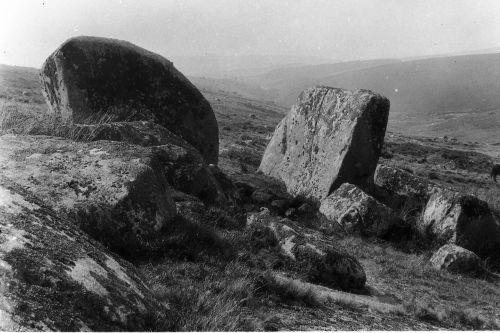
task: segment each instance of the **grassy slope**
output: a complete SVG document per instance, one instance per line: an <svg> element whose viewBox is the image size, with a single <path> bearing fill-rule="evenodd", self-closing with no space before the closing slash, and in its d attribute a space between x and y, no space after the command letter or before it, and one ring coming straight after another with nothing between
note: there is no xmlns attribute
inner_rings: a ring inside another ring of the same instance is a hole
<svg viewBox="0 0 500 333"><path fill-rule="evenodd" d="M500 322L500 284L498 280L489 281L459 276L433 270L426 263L432 252L409 246L401 250L388 243L354 237L338 239L339 245L360 259L367 272L369 285L376 292L399 301L417 318L416 323L404 317L398 319L392 315L381 316L364 312L342 313L341 318L357 322L343 326L340 320L334 319L339 306L322 308L323 314L312 318L293 306L278 306L268 311L284 318L289 314L296 320L286 319L288 329L305 329L310 326L319 329L403 329L410 327L414 329L431 329L426 324L462 329L467 328L496 327ZM386 138L386 151L391 152L392 158L382 158L380 162L412 170L417 174L458 190L472 192L489 202L491 207L500 213L500 184L494 184L488 176L493 159L481 152L494 147L489 145L466 143L450 140L409 137L389 132ZM255 182L259 181L254 173L267 142L273 131L267 129L278 123L282 116L271 112L259 114L258 119L245 121L245 127L241 123L249 114L256 113L259 102L254 101L254 106L244 109L235 107L238 98L231 98L213 108L221 126L221 167L235 179L246 179ZM223 152L227 149L245 151L244 155L229 156ZM214 105L218 97L211 93L205 93L206 98ZM380 316L379 321L368 324L370 316ZM250 144L243 141L241 137L252 139Z"/></svg>
<svg viewBox="0 0 500 333"><path fill-rule="evenodd" d="M194 256L165 258L138 264L159 298L169 304L171 314L168 321L157 325L160 330L255 330L340 329L345 330L368 329L389 330L451 328L456 329L497 328L500 320L500 283L496 280L475 279L432 270L425 262L431 253L416 247L392 244L373 239L362 239L358 237L340 237L331 240L359 258L367 272L370 294L403 307L405 313L385 313L347 302L320 302L311 293L291 287L279 288L269 282L262 282L262 277L267 271L242 259L245 241L240 232L218 228L212 237L220 237L231 243L239 253L236 260L224 260L221 256L199 253ZM459 189L476 192L500 211L500 186L491 182L488 177L490 157L476 152L485 151L494 154L496 146L430 139L407 137L394 133L387 133L384 163L406 167L418 174ZM269 103L246 99L219 91L215 93L206 91L205 95L212 105L217 117L221 134L221 166L234 180L246 180L260 187L272 186L272 182L255 172L266 145L274 129L286 110ZM10 78L5 76L5 68L1 68L3 96L0 103L15 107L17 113L32 117L46 109L46 105L37 102L41 96L36 83L36 72L19 69L9 70ZM178 245L192 248L191 243Z"/></svg>

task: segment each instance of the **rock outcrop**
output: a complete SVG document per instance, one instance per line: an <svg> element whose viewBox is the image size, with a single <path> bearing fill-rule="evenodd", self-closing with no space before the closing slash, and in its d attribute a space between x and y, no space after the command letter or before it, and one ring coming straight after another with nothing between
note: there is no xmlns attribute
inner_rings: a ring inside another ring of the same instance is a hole
<svg viewBox="0 0 500 333"><path fill-rule="evenodd" d="M373 236L382 237L388 234L394 224L398 222L398 218L391 209L381 203L352 184L345 183L326 198L322 200L319 210L328 220L332 224L340 225L343 230L348 233L359 233L366 236ZM328 229L336 229L336 226L324 226Z"/></svg>
<svg viewBox="0 0 500 333"><path fill-rule="evenodd" d="M169 311L155 300L154 296L133 266L105 249L102 245L90 239L82 232L35 197L7 178L0 176L0 331L135 331L166 330L166 327L156 326Z"/></svg>
<svg viewBox="0 0 500 333"><path fill-rule="evenodd" d="M289 113L278 125L262 159L259 169L266 174L284 181L289 192L293 195L299 195L318 200L325 198L342 184L348 182L364 188L369 185L381 151L389 113L389 101L384 97L366 90L350 91L322 86L318 86L303 91Z"/></svg>
<svg viewBox="0 0 500 333"><path fill-rule="evenodd" d="M457 273L480 273L484 271L481 260L475 253L454 244L447 244L438 249L438 251L431 257L430 264L435 268L441 270L446 270Z"/></svg>
<svg viewBox="0 0 500 333"><path fill-rule="evenodd" d="M165 152L158 147L146 148L119 142L102 141L86 143L80 143L58 138L39 136L21 136L5 135L0 138L0 166L2 175L32 192L62 217L73 221L85 231L115 251L127 255L158 250L161 246L161 231L176 214L175 205L171 197L172 190L166 179L161 161Z"/></svg>
<svg viewBox="0 0 500 333"><path fill-rule="evenodd" d="M482 257L487 256L500 245L500 227L493 216L489 208L487 203L475 197L444 189L438 189L430 198L425 208L422 219L418 220L417 229L422 236L439 244L453 243L464 248L474 252Z"/></svg>
<svg viewBox="0 0 500 333"><path fill-rule="evenodd" d="M207 162L216 164L218 159L218 125L214 114L208 102L196 88L165 58L127 42L113 39L92 37L76 37L64 42L45 62L41 71L41 79L46 99L53 113L54 121L61 123L94 124L122 121L147 120L161 125L186 140L200 152Z"/></svg>
<svg viewBox="0 0 500 333"><path fill-rule="evenodd" d="M249 215L247 222L252 245L258 249L267 249L272 248L277 249L282 256L295 263L299 270L306 274L309 280L316 283L331 287L345 289L359 289L364 287L366 280L366 274L358 260L347 254L337 250L322 239L321 233L302 227L288 219L280 219L271 215L268 209L264 208L261 212Z"/></svg>
<svg viewBox="0 0 500 333"><path fill-rule="evenodd" d="M374 196L380 201L389 205L393 208L399 208L406 203L416 207L416 209L422 208L426 205L427 201L433 192L437 189L436 185L421 177L419 177L401 169L381 164L377 166L374 176Z"/></svg>
<svg viewBox="0 0 500 333"><path fill-rule="evenodd" d="M195 148L185 140L161 126L152 122L142 121L134 122L121 122L92 125L84 125L78 124L70 126L66 131L66 136L78 141L88 142L102 140L118 141L152 148L159 156L161 166L169 184L176 190L197 196L205 202L223 204L235 200L236 190L230 179L214 164L209 165Z"/></svg>

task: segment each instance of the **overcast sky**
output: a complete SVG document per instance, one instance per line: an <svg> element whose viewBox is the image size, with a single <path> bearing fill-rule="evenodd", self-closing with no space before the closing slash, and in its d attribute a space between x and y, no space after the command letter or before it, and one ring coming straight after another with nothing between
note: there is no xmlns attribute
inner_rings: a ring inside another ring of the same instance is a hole
<svg viewBox="0 0 500 333"><path fill-rule="evenodd" d="M344 60L407 57L500 47L500 1L422 0L249 0L197 0L189 1L149 0L145 1L119 0L0 0L0 63L7 64L40 67L46 57L65 40L73 36L84 35L106 36L127 40L166 56L215 54L220 55L284 55L313 56Z"/></svg>

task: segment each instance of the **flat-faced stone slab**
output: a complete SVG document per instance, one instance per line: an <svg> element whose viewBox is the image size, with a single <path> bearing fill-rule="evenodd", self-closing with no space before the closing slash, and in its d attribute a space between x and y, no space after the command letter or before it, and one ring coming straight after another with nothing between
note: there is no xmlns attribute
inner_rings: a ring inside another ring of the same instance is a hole
<svg viewBox="0 0 500 333"><path fill-rule="evenodd" d="M289 113L278 125L271 140L266 149L259 168L263 173L282 180L291 194L304 196L318 200L325 198L342 184L348 182L365 189L370 183L378 161L385 133L389 111L389 102L386 98L367 90L350 91L322 86L318 86L303 91Z"/></svg>

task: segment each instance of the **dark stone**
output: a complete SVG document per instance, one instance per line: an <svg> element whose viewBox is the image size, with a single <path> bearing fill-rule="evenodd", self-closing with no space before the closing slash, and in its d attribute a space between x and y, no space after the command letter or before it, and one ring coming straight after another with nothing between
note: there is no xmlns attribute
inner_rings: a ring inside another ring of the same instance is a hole
<svg viewBox="0 0 500 333"><path fill-rule="evenodd" d="M106 38L90 37L75 37L64 42L45 62L41 70L41 79L44 89L44 94L56 120L63 123L96 124L111 122L145 120L159 124L186 140L200 152L207 162L216 164L218 160L218 124L209 103L189 80L176 70L171 62L159 55L125 41Z"/></svg>

